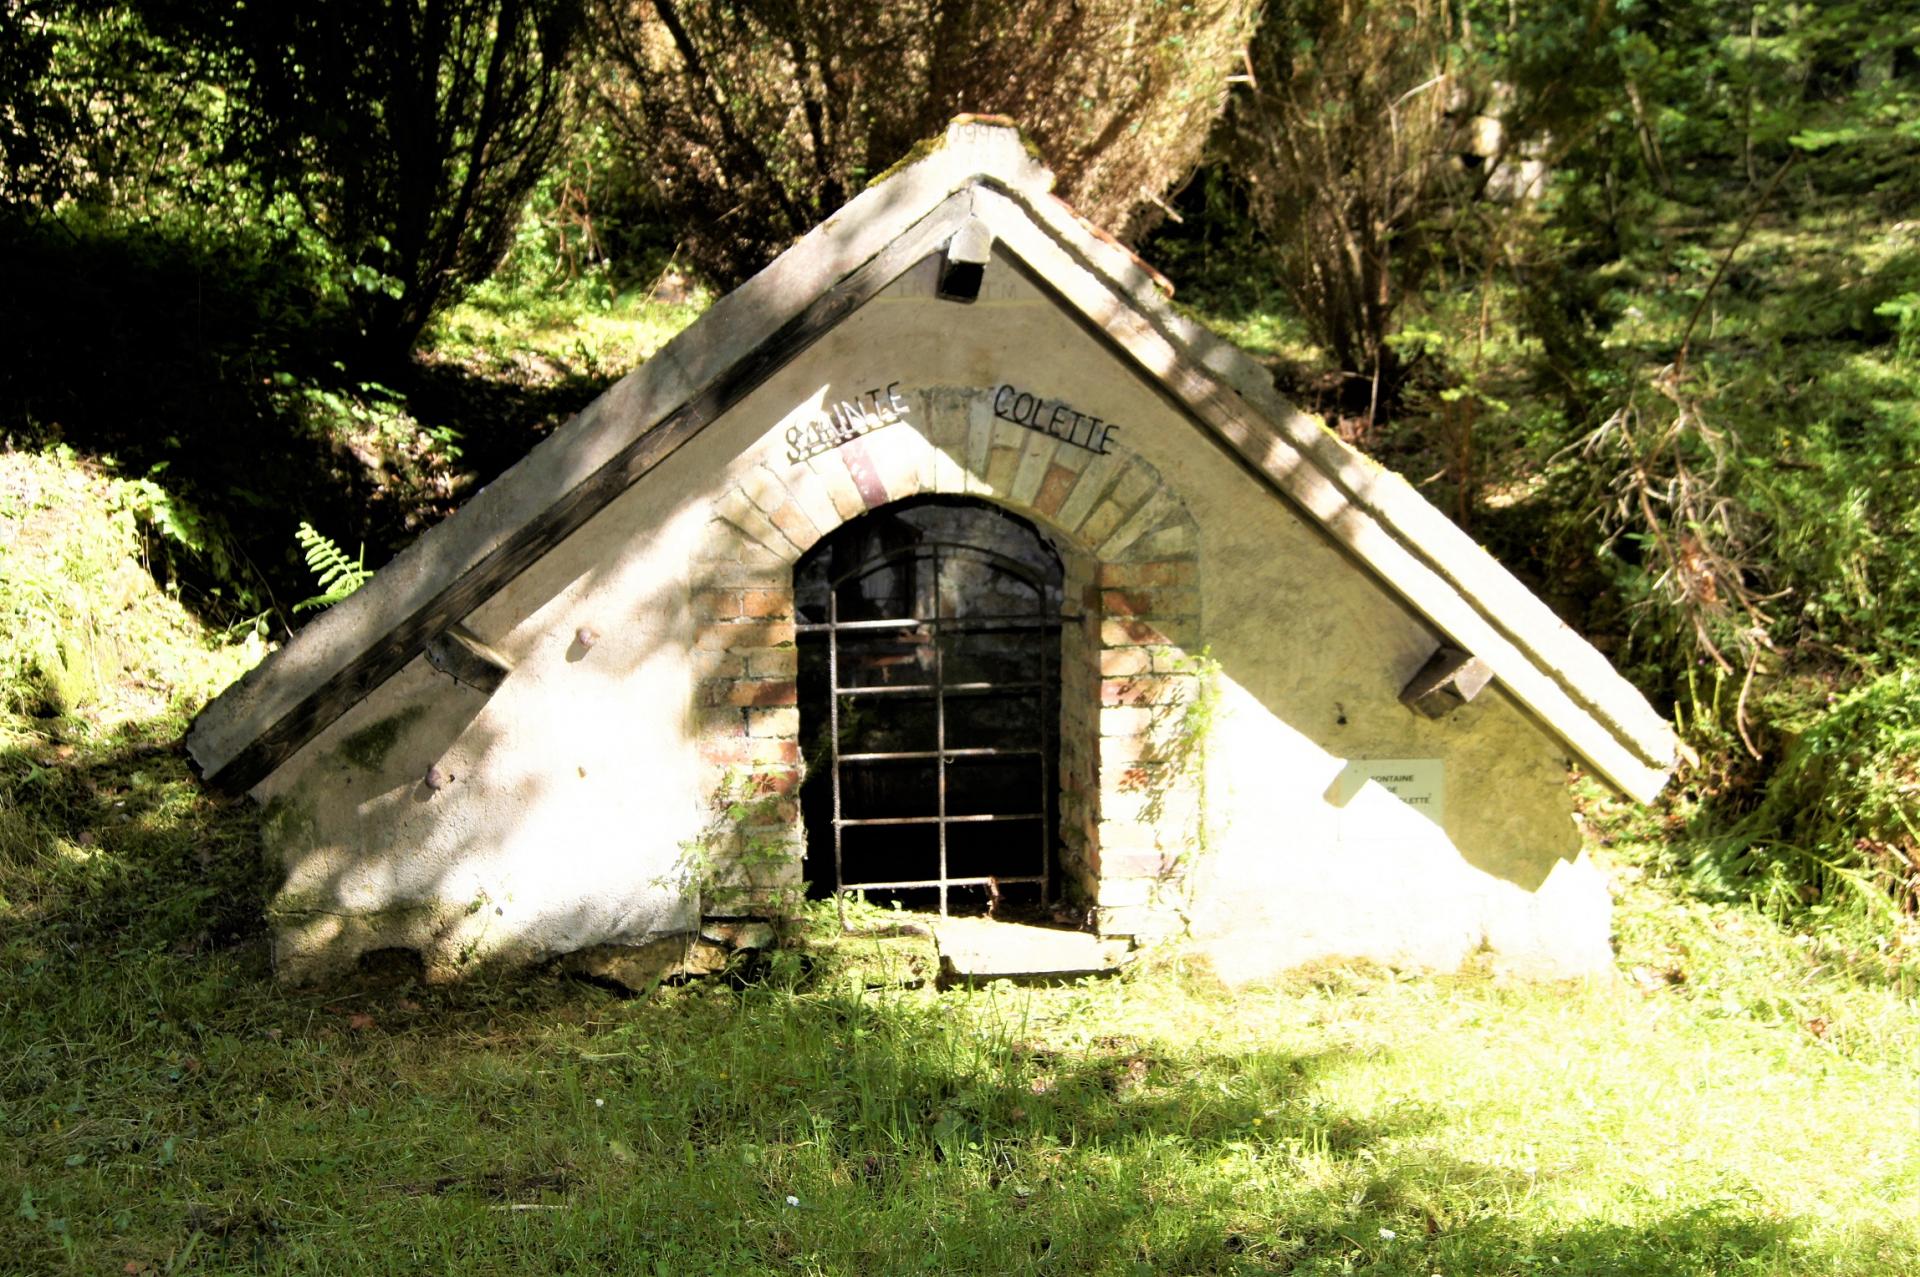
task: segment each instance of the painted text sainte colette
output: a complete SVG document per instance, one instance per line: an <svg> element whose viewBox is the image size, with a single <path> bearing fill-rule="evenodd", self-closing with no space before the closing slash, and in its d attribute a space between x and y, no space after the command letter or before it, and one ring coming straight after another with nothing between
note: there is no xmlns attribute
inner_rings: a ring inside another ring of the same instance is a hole
<svg viewBox="0 0 1920 1277"><path fill-rule="evenodd" d="M794 464L841 446L861 436L904 419L911 405L896 393L900 382L896 380L883 387L871 389L851 400L836 401L828 406L826 415L801 424L788 427L785 433L789 462Z"/></svg>
<svg viewBox="0 0 1920 1277"><path fill-rule="evenodd" d="M1078 411L1059 401L1049 401L1009 384L1003 384L994 391L993 407L995 416L1099 454L1108 454L1119 426Z"/></svg>

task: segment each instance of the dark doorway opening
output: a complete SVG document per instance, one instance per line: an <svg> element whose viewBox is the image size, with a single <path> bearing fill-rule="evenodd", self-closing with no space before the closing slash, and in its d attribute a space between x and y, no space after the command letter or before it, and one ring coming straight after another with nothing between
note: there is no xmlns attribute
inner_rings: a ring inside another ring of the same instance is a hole
<svg viewBox="0 0 1920 1277"><path fill-rule="evenodd" d="M806 832L805 874L814 897L857 891L878 902L943 913L1019 914L1050 904L1057 886L1057 781L1059 762L1059 661L1063 568L1057 552L1031 523L989 504L950 497L901 501L850 521L812 548L795 566L801 730L809 767L801 798Z"/></svg>

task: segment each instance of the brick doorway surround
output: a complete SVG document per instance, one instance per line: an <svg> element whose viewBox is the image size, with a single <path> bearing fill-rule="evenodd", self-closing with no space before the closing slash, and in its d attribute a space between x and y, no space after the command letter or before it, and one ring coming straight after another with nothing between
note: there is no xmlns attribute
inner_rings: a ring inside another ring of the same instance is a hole
<svg viewBox="0 0 1920 1277"><path fill-rule="evenodd" d="M718 872L709 912L751 913L765 907L767 893L798 887L804 836L797 793L805 767L797 693L793 567L805 551L849 519L908 497L937 494L995 503L1032 521L1054 545L1065 567L1066 622L1061 637L1059 840L1064 895L1103 934L1152 936L1178 927L1183 869L1202 838L1198 761L1182 744L1186 708L1195 703L1203 631L1195 527L1186 506L1153 466L1119 450L1103 455L993 415L991 387L934 387L905 393L899 420L798 460L778 429L738 460L716 500L689 581L697 682L691 721L716 813L716 845L703 849Z"/></svg>

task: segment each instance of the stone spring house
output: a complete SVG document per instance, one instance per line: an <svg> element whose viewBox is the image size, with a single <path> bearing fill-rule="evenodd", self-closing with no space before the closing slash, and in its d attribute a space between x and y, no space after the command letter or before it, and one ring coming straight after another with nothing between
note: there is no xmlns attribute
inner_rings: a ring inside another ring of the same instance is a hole
<svg viewBox="0 0 1920 1277"><path fill-rule="evenodd" d="M706 916L753 916L805 882L956 912L1066 904L1104 936L1191 935L1237 976L1339 954L1444 969L1483 947L1517 971L1576 974L1609 961L1609 897L1581 852L1565 778L1570 758L1644 801L1662 787L1675 751L1670 729L1608 663L1419 495L1278 398L1259 367L1169 307L1160 278L1049 194L1051 178L1011 128L963 117L935 148L867 189L209 706L187 740L204 778L267 804L269 852L285 873L271 910L282 977L322 980L381 948L416 950L432 975L695 933Z"/></svg>

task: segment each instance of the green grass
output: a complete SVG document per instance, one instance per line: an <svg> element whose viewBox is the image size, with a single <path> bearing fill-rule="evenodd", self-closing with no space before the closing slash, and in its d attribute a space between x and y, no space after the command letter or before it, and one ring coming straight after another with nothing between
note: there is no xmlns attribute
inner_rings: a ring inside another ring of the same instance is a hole
<svg viewBox="0 0 1920 1277"><path fill-rule="evenodd" d="M0 1272L904 1272L1534 1274L1894 1274L1920 1269L1920 972L1871 946L1786 932L1747 906L1696 902L1657 876L1659 848L1623 843L1608 852L1619 889L1620 978L1551 987L1505 983L1480 970L1436 978L1330 965L1269 989L1230 993L1166 956L1119 980L1045 988L869 988L857 960L784 951L752 980L688 985L637 999L545 974L448 989L394 984L314 993L273 985L259 914L265 890L252 807L200 792L171 743L200 698L250 659L246 649L211 647L174 604L119 570L138 540L112 508L116 481L53 459L0 454L0 562L50 564L30 600L19 571L0 572L1 656L17 693L45 640L90 607L125 659L70 705L10 694L0 736ZM100 553L51 556L49 534Z"/></svg>
<svg viewBox="0 0 1920 1277"><path fill-rule="evenodd" d="M487 376L548 381L571 377L597 378L621 374L644 361L703 312L712 299L703 291L694 291L685 302L653 301L644 288L615 292L599 274L589 273L565 282L516 283L505 280L488 280L437 317L423 340L431 360L456 362Z"/></svg>
<svg viewBox="0 0 1920 1277"><path fill-rule="evenodd" d="M970 992L866 991L851 981L677 988L640 1001L543 979L492 988L315 995L273 989L255 951L23 953L13 945L7 1015L8 1251L45 1270L98 1271L147 1262L156 1270L402 1272L459 1263L466 1272L906 1271L1532 1273L1899 1273L1920 1259L1911 992L1814 974L1804 961L1644 991L1631 982L1545 989L1501 986L1481 975L1413 979L1331 968L1274 990L1229 997L1171 965L1108 985ZM1631 919L1671 943L1673 920ZM1700 918L1692 949L1717 926Z"/></svg>

